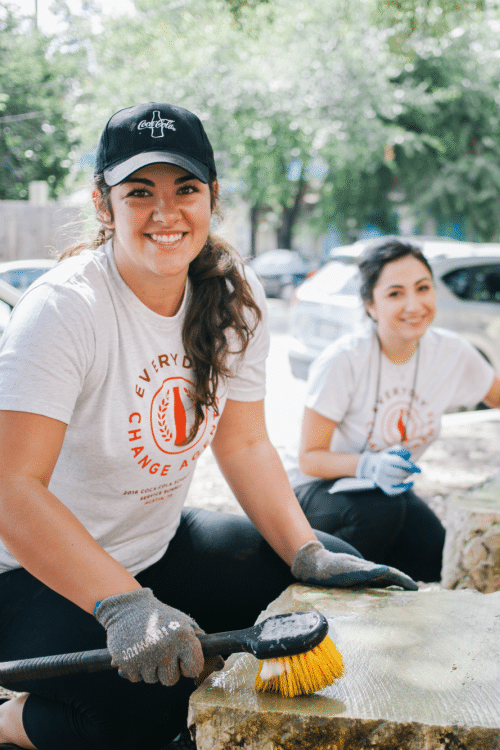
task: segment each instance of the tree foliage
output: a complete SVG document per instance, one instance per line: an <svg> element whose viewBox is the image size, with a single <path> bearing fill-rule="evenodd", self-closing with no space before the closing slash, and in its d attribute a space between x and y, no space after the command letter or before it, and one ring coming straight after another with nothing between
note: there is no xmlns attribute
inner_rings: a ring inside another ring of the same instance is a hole
<svg viewBox="0 0 500 750"><path fill-rule="evenodd" d="M136 16L111 18L102 13L96 26L96 8L88 0L83 14L75 19L60 0L59 11L66 20L66 33L51 40L34 34L27 40L34 63L29 79L30 111L43 111L52 132L44 162L45 146L35 149L39 171L30 171L33 166L19 143L7 147L17 160L10 169L36 180L48 174L57 190L67 170L62 152L72 161L71 180L81 174L80 165L92 167L93 151L103 124L115 110L140 101L172 101L195 111L205 123L213 144L226 197L235 193L247 201L255 230L262 219L276 228L279 244L292 246L298 225L307 226L310 233L322 234L333 226L344 240L354 239L369 224L385 232L396 230L399 206L404 201L421 221L432 215L441 222L465 213L471 235L483 239L496 236L500 185L498 143L499 60L496 43L500 14L497 0L358 0L319 0L306 6L301 0L172 0L135 0ZM8 113L26 113L20 49L13 24L13 39L2 39L12 73L0 74L3 95L10 77L13 83ZM83 144L77 159L72 144L76 138ZM35 122L24 123L36 131ZM75 60L81 69L74 75Z"/></svg>
<svg viewBox="0 0 500 750"><path fill-rule="evenodd" d="M322 186L328 175L329 184L338 182L332 172L341 173L349 163L355 182L361 170L373 171L374 153L383 151L385 134L375 116L374 101L381 93L379 68L385 66L385 50L378 44L385 32L368 28L364 1L353 9L347 3L324 0L310 7L297 0L281 0L258 4L242 25L235 23L224 1L210 0L202 9L198 3L185 3L169 10L167 22L157 0L136 0L142 24L133 19L105 25L105 33L92 40L99 69L87 80L90 87L107 93L99 98L100 109L106 104L106 114L135 101L150 99L175 101L197 112L205 120L216 149L221 174L229 181L240 186L240 194L251 204L253 216L263 216L278 229L279 244L290 246L295 225L301 216L312 214L319 228L321 217L330 216L329 206L322 212ZM95 123L98 112L87 88L85 96L92 105ZM111 79L106 70L114 62L114 74ZM91 122L89 115L82 115L82 122Z"/></svg>
<svg viewBox="0 0 500 750"><path fill-rule="evenodd" d="M69 55L51 46L51 40L33 30L32 20L21 17L5 4L0 4L0 57L2 61L0 68L0 199L27 199L29 182L33 180L47 180L53 198L63 191L65 180L70 170L72 149L77 145L71 133L71 124L66 115L75 73L75 60L70 61Z"/></svg>
<svg viewBox="0 0 500 750"><path fill-rule="evenodd" d="M400 128L392 144L398 183L406 201L410 202L418 216L433 215L442 223L465 217L469 236L482 240L491 240L500 230L500 122L497 114L500 101L500 63L498 55L497 38L500 25L497 21L486 20L481 23L469 24L468 28L458 27L440 38L431 40L421 36L405 46L408 61L392 79L398 106L392 113L380 113L382 119Z"/></svg>

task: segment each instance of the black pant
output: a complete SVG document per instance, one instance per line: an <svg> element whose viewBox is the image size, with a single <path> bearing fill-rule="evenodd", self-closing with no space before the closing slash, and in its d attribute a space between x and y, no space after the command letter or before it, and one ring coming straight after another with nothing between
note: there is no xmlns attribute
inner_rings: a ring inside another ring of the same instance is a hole
<svg viewBox="0 0 500 750"><path fill-rule="evenodd" d="M142 586L151 588L159 599L191 615L207 633L251 626L264 608L294 581L288 566L277 556L246 517L185 507L179 529L163 558L136 576ZM23 714L24 727L32 743L40 750L154 750L162 747L186 725L188 699L195 686L192 680L183 677L173 688L159 684L133 683L121 678L115 670L99 673L29 681L9 685L13 690L30 692ZM17 569L0 575L0 661L102 648L106 645L105 631L95 618L42 584L23 569ZM318 538L332 551L360 555L354 548L338 539L318 532Z"/></svg>
<svg viewBox="0 0 500 750"><path fill-rule="evenodd" d="M417 581L435 582L440 580L445 532L443 525L427 504L410 491L394 496L388 496L380 489L340 492L331 494L327 491L332 485L332 480L315 480L295 489L295 493L310 523L314 528L343 539L358 549L366 559L396 567Z"/></svg>

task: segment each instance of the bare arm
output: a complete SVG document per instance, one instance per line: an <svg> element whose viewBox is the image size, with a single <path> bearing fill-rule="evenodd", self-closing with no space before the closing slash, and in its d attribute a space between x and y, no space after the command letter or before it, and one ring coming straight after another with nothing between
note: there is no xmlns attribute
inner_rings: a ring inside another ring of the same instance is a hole
<svg viewBox="0 0 500 750"><path fill-rule="evenodd" d="M328 551L317 539L292 490L278 454L269 440L265 426L263 401L246 403L228 400L211 447L224 475L247 515L282 559L291 566L295 579L323 586L348 586L375 581L382 586L395 584L414 590L418 588L412 580L395 569L375 564L351 554Z"/></svg>
<svg viewBox="0 0 500 750"><path fill-rule="evenodd" d="M302 426L299 454L299 464L302 472L312 476L327 479L334 479L340 477L355 476L360 454L335 453L330 451L331 438L338 424L309 408L305 408Z"/></svg>
<svg viewBox="0 0 500 750"><path fill-rule="evenodd" d="M140 588L136 580L98 544L73 514L47 488L64 440L66 425L60 421L29 413L0 411L0 442L2 460L0 464L0 537L7 548L23 567L48 586L87 611L92 612L97 601L112 595Z"/></svg>
<svg viewBox="0 0 500 750"><path fill-rule="evenodd" d="M265 424L263 401L247 402L228 400L223 413L212 445L212 449L221 470L245 512L269 543L285 562L291 565L299 548L316 537L292 490L278 454L269 439Z"/></svg>
<svg viewBox="0 0 500 750"><path fill-rule="evenodd" d="M500 408L500 379L496 376L495 376L491 387L489 391L483 401L486 405L492 408Z"/></svg>

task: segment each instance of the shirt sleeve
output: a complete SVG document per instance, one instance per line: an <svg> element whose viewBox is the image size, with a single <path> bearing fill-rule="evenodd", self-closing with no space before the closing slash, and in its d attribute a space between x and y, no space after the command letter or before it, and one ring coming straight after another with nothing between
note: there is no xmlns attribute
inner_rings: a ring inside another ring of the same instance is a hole
<svg viewBox="0 0 500 750"><path fill-rule="evenodd" d="M491 364L468 342L458 337L456 341L460 343L460 357L457 363L461 371L461 376L455 380L455 387L450 396L450 407L472 407L484 399L491 387L495 376L495 372Z"/></svg>
<svg viewBox="0 0 500 750"><path fill-rule="evenodd" d="M341 340L331 345L318 356L311 366L309 375L305 406L315 411L338 424L344 417L351 400L355 381L352 362L347 349Z"/></svg>
<svg viewBox="0 0 500 750"><path fill-rule="evenodd" d="M54 418L68 424L93 356L95 340L91 323L91 314L84 301L70 291L55 292L49 285L38 285L26 292L15 308L2 338L0 346L0 409L30 412Z"/></svg>
<svg viewBox="0 0 500 750"><path fill-rule="evenodd" d="M243 357L236 355L235 359L234 376L230 378L228 385L228 398L240 401L257 401L263 399L265 395L266 361L269 352L270 338L268 319L268 313L265 295L262 285L253 271L245 266L244 273L252 289L255 301L261 311L262 317L255 329ZM250 326L254 323L253 313L250 309L247 313Z"/></svg>

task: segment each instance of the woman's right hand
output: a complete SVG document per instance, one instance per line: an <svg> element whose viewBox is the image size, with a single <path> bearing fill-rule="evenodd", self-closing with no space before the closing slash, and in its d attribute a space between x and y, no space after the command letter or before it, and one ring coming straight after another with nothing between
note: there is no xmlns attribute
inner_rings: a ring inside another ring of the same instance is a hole
<svg viewBox="0 0 500 750"><path fill-rule="evenodd" d="M396 445L377 453L366 451L361 455L356 472L356 477L372 480L386 495L393 496L405 492L413 487L413 482L408 480L411 473L419 473L420 469L410 460L410 453L406 448Z"/></svg>
<svg viewBox="0 0 500 750"><path fill-rule="evenodd" d="M141 680L147 683L160 682L169 687L177 682L181 674L187 677L196 678L204 667L204 658L200 642L197 636L203 632L188 615L159 601L149 588L142 588L109 597L96 604L95 613L96 618L107 630L107 644L112 657L112 664L119 667L119 673L134 683Z"/></svg>
<svg viewBox="0 0 500 750"><path fill-rule="evenodd" d="M319 540L306 542L298 551L291 567L291 571L295 578L305 583L325 587L338 587L342 588L360 585L370 587L386 587L395 585L407 590L418 590L418 586L412 578L395 568L385 565L380 565L356 556L345 553L335 553L327 550Z"/></svg>

